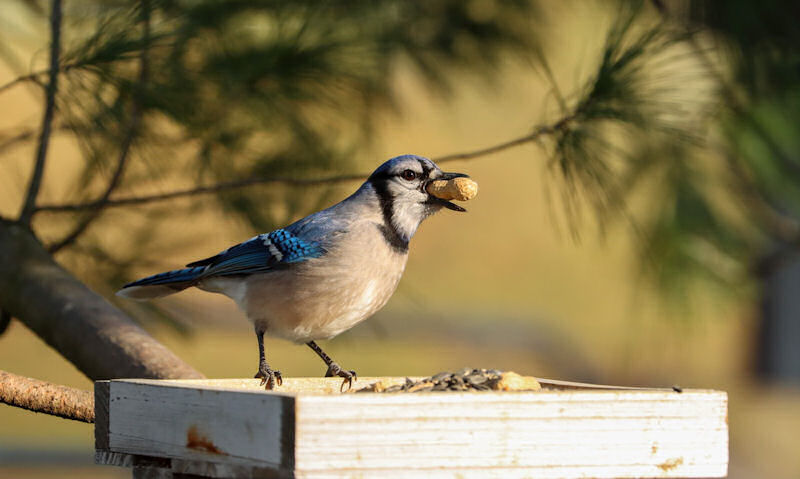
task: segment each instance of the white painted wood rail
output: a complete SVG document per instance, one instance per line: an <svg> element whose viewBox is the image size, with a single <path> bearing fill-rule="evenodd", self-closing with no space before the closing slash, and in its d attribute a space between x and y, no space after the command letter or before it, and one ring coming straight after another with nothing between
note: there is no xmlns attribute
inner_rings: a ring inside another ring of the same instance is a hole
<svg viewBox="0 0 800 479"><path fill-rule="evenodd" d="M727 473L728 451L727 396L724 392L705 390L638 389L605 387L541 380L544 390L535 392L339 393L340 378L286 378L278 392L264 392L255 380L118 380L96 382L96 463L132 467L134 477L168 478L189 475L208 477L498 477L555 478L570 477L724 477ZM360 378L356 384L365 386L373 381L396 382L406 378Z"/></svg>

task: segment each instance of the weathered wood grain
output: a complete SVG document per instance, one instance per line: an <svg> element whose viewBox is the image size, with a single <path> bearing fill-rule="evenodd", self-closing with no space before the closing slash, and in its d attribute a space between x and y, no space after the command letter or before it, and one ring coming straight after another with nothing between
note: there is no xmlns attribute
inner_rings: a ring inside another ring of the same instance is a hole
<svg viewBox="0 0 800 479"><path fill-rule="evenodd" d="M294 436L293 396L238 390L224 390L205 388L175 387L161 384L157 381L131 380L127 381L111 381L109 391L109 420L108 447L110 451L152 456L227 463L237 465L271 467L278 469L291 469L294 458ZM283 438L284 431L289 431L293 437ZM284 416L284 411L292 411L292 415Z"/></svg>
<svg viewBox="0 0 800 479"><path fill-rule="evenodd" d="M322 396L307 396L298 399L296 461L298 473L355 470L377 472L399 469L423 473L455 466L463 468L517 468L532 477L577 476L579 471L591 471L591 477L718 477L726 475L727 453L727 426L724 394L702 391L675 393L639 391L594 391L588 392L403 394L378 397L363 395L340 396L335 403Z"/></svg>
<svg viewBox="0 0 800 479"><path fill-rule="evenodd" d="M287 378L278 392L264 392L255 380L129 380L109 382L108 450L114 453L171 458L167 468L175 474L191 474L207 477L336 477L340 476L391 477L724 477L727 472L728 452L727 397L724 392L697 390L595 388L541 381L549 390L534 392L459 392L399 394L361 393L339 394L340 378ZM360 378L357 384L362 387L377 379L389 384L403 382L405 378Z"/></svg>

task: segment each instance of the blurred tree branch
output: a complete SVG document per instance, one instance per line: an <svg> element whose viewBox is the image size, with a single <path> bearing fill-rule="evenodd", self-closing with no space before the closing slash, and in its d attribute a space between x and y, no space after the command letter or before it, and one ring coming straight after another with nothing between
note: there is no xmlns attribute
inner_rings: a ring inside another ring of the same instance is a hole
<svg viewBox="0 0 800 479"><path fill-rule="evenodd" d="M693 51L694 55L698 58L707 71L715 80L729 108L742 117L750 128L757 134L769 149L772 155L797 174L800 173L800 165L795 163L767 129L755 116L748 111L745 105L746 101L739 89L720 71L719 66L714 63L697 38L698 30L684 23L683 27L687 33L686 38ZM665 4L660 0L651 0L665 20L673 20L682 21L673 17Z"/></svg>
<svg viewBox="0 0 800 479"><path fill-rule="evenodd" d="M203 376L150 336L121 311L87 287L58 265L26 226L0 219L0 302L4 311L22 322L90 378L95 380L125 377L158 378L199 378Z"/></svg>
<svg viewBox="0 0 800 479"><path fill-rule="evenodd" d="M438 162L476 159L537 141L544 147L568 216L589 204L600 224L611 217L629 218L628 204L640 202L636 223L640 264L665 292L695 276L733 286L741 281L742 266L756 258L776 240L800 246L800 142L796 142L799 41L790 3L692 0L684 5L696 23L672 16L666 1L613 1L612 22L586 78L567 96L541 54L531 18L536 16L537 1L495 0L486 11L462 0L343 2L264 2L257 0L173 2L86 2L96 15L76 14L65 24L74 28L60 52L61 1L53 0L50 18L50 69L21 76L0 87L0 93L32 81L45 88L44 115L38 131L19 131L0 140L0 153L39 134L38 148L19 223L0 222L0 318L18 317L91 377L199 375L162 348L119 312L53 263L52 254L72 245L93 253L79 258L97 284L119 285L134 263L142 265L141 246L156 221L171 214L167 209L147 211L147 226L126 233L127 246L108 248L108 240L93 234L105 209L211 194L216 206L259 231L325 202L325 189L302 192L278 188L235 191L252 185L325 186L364 179L367 174L329 174L353 166L356 153L367 149L378 111L398 111L392 83L398 58L432 90L445 95L464 69L492 78L508 54L534 55L552 85L562 118L539 125L525 135L481 149L433 158ZM84 153L71 194L45 204L38 204L50 135L57 128L68 132ZM37 212L74 212L76 216L44 217L49 221L62 220L64 235L45 252L29 227ZM135 195L131 193L154 178L199 185L160 193ZM732 54L718 64L704 51L703 35L715 35ZM112 359L106 369L94 364L99 349ZM174 161L179 153L191 150L198 154ZM157 357L163 364L147 364L148 357ZM166 139L165 130L181 141Z"/></svg>
<svg viewBox="0 0 800 479"><path fill-rule="evenodd" d="M393 106L388 74L392 57L406 56L428 84L446 93L448 80L444 68L468 66L471 70L488 72L498 61L497 51L525 51L533 38L524 22L534 5L514 0L501 0L487 17L478 16L462 2L443 0L422 5L386 0L374 3L353 2L349 7L331 4L324 8L341 14L340 22L331 22L331 15L321 13L314 2L275 4L245 0L238 2L200 2L189 5L159 3L152 6L160 21L154 23L151 87L142 99L142 113L168 127L179 126L182 144L199 145L200 152L191 171L196 171L198 182L211 185L155 195L114 199L120 188L119 174L111 173L111 188L103 187L96 198L76 202L44 205L35 211L68 211L88 213L76 217L70 232L52 246L57 251L82 236L104 207L164 200L206 193L217 193L216 202L262 228L273 221L268 210L255 207L254 196L275 196L267 190L235 197L227 192L253 184L333 184L357 175L307 180L286 174L313 177L353 155L336 139L346 127L354 134L354 142L368 139L372 113ZM130 14L142 6L131 1L134 10L126 10L125 1L101 14L96 27L62 55L62 77L70 84L62 96L64 126L82 146L86 155L83 184L98 183L97 171L120 169L109 165L109 151L123 145L121 157L137 156L126 182L141 181L142 163L158 174L168 169L168 162L154 162L128 146L128 140L119 131L122 109L97 91L115 92L118 97L137 91L136 83L128 80L129 61L150 44L131 34ZM141 131L141 144L155 150L153 127ZM22 133L1 145L4 149L26 139ZM432 21L408 26L422 14ZM88 196L95 188L80 188L77 195ZM297 193L291 198L271 201L296 202ZM241 154L250 151L265 152L257 156ZM341 22L350 22L354 28L342 28ZM481 49L463 48L469 44Z"/></svg>
<svg viewBox="0 0 800 479"><path fill-rule="evenodd" d="M48 204L37 206L37 212L70 212L86 210L97 210L105 208L136 205L168 200L183 197L227 191L251 186L267 184L278 184L290 186L320 186L364 180L370 173L350 174L311 179L293 178L248 178L157 194L117 198L113 199L106 197L89 202L68 204ZM552 135L564 130L570 122L575 119L577 113L572 113L551 124L535 127L532 133L482 149L471 151L451 154L432 159L437 163L471 160L498 153L519 146L535 142L548 135Z"/></svg>
<svg viewBox="0 0 800 479"><path fill-rule="evenodd" d="M210 193L218 206L260 230L303 212L314 202L308 196L324 197L323 187L312 193L281 189L260 189L234 194L230 192L253 185L324 186L363 179L367 174L325 175L336 162L344 165L355 155L338 138L352 136L355 145L368 141L373 113L393 104L389 75L392 55L405 57L432 89L447 92L446 68L494 67L500 51L533 53L553 87L563 116L522 136L486 148L434 158L437 162L475 159L539 140L550 156L546 166L562 182L559 187L570 219L584 202L592 206L600 223L613 215L626 216L625 203L643 178L668 175L659 185L668 201L650 210L659 228L674 228L675 235L697 236L701 217L717 219L702 178L684 174L695 169L688 159L702 141L697 127L709 118L687 121L682 98L674 99L675 63L686 57L687 33L657 21L636 1L620 1L592 74L572 94L564 95L530 31L530 23L518 23L536 9L531 4L501 0L489 15L477 15L460 1L440 0L422 5L391 1L326 6L323 12L310 3L272 4L243 0L236 2L154 3L153 46L132 28L131 18L142 18L141 4L122 2L105 16L63 55L64 81L71 82L60 99L65 105L62 121L86 152L82 182L95 187L78 189L72 200L50 202L33 208L37 212L73 212L62 221L74 223L51 248L56 252L77 241L95 241L86 232L106 208L161 202ZM187 172L199 186L152 194L124 194L130 187L158 176L186 179ZM651 244L643 247L642 259L667 256L667 247L690 256L680 244L664 245L662 237L650 225L642 229ZM151 50L152 76L145 90L135 78L132 60ZM744 242L721 222L717 224L719 246L741 254ZM179 148L195 148L199 154L182 161L179 169L158 157L174 155ZM159 143L158 132L169 127L181 141ZM660 142L669 143L672 159L656 150ZM142 128L130 128L140 109ZM290 209L264 208L263 204L279 204ZM133 111L120 99L133 97ZM654 2L655 10L665 11L665 2ZM689 221L684 219L694 211L704 212ZM334 25L329 21L333 12L340 14ZM109 179L97 174L109 170Z"/></svg>
<svg viewBox="0 0 800 479"><path fill-rule="evenodd" d="M41 87L46 88L46 86L39 78L44 75L48 75L49 71L44 72L37 72L20 76L0 86L0 94L1 94L19 84L22 84L28 82L32 82Z"/></svg>
<svg viewBox="0 0 800 479"><path fill-rule="evenodd" d="M695 58L713 80L721 97L724 101L722 110L738 121L736 137L751 134L765 147L764 155L755 161L748 160L749 152L735 141L719 146L718 156L731 173L728 177L729 187L744 208L744 212L766 237L758 241L750 242L762 245L752 249L744 260L746 272L751 273L762 268L765 250L775 247L767 243L774 241L795 250L800 249L800 220L791 205L794 194L786 192L776 195L774 191L782 189L774 178L765 183L754 166L765 164L782 172L788 179L800 179L800 164L796 161L797 153L793 144L781 140L779 130L765 123L781 113L775 111L770 118L759 114L759 103L772 100L770 96L782 94L780 86L763 80L778 73L780 83L796 76L786 73L797 57L796 51L792 51L796 41L774 42L779 38L784 39L797 35L784 30L787 26L794 32L794 25L779 18L791 18L791 13L783 10L789 6L777 1L761 7L735 1L732 9L720 2L696 0L685 6L689 14L682 15L671 10L661 1L651 0L665 22L671 22L686 32L686 42ZM722 53L726 43L733 43L730 61L714 61L702 41L715 37L721 43L713 52ZM729 77L722 71L729 67L732 75L743 74L760 78L759 84L748 85L742 78ZM797 88L789 81L789 92ZM762 51L769 44L770 53ZM764 61L755 60L756 56L762 57ZM721 11L730 12L731 18Z"/></svg>
<svg viewBox="0 0 800 479"><path fill-rule="evenodd" d="M568 126L570 122L574 121L580 113L580 108L550 124L542 125L535 127L531 133L502 143L478 150L467 152L451 154L440 157L434 159L435 162L440 163L463 160L471 160L501 152L522 145L538 141L543 137L564 132Z"/></svg>
<svg viewBox="0 0 800 479"><path fill-rule="evenodd" d="M37 71L20 76L0 86L0 94L18 85L30 82L45 89L47 85L40 79L45 76L49 76L50 70ZM63 63L58 67L61 74L67 73L73 70L95 66L87 62L78 62L74 63ZM127 58L122 58L117 61L127 61Z"/></svg>
<svg viewBox="0 0 800 479"><path fill-rule="evenodd" d="M20 223L29 225L35 210L37 198L43 176L55 107L56 95L58 84L60 51L61 43L61 25L62 19L61 0L52 0L50 18L50 65L49 78L46 90L45 109L40 130L39 145L37 150L34 168L19 218Z"/></svg>
<svg viewBox="0 0 800 479"><path fill-rule="evenodd" d="M321 176L335 164L352 165L353 145L367 144L377 112L396 111L392 81L393 66L401 57L421 76L425 86L447 94L453 69L469 70L489 79L507 53L525 54L533 39L528 24L534 3L515 0L499 0L483 15L460 0L441 0L420 3L391 0L376 2L264 2L257 0L179 2L147 2L137 1L71 3L54 0L49 16L51 56L48 72L33 72L0 86L1 93L16 85L39 81L49 73L41 128L4 136L0 148L4 151L39 135L39 148L18 222L0 220L0 303L4 316L17 318L92 379L119 377L198 377L202 376L131 322L130 318L89 289L54 261L53 253L74 244L97 253L96 269L84 274L97 284L120 284L132 260L113 261L122 254L135 258L152 224L125 235L135 243L112 251L91 235L105 205L112 203L121 189L161 177L176 178L194 175L195 183L212 185L159 195L164 199L214 191L218 205L259 228L276 221L273 213L260 207L268 196L292 209L308 208L293 192L278 198L275 192L258 191L251 195L227 195L228 190L281 178L297 184L329 184L329 180L288 179ZM44 223L31 223L43 185L48 143L56 127L83 152L71 194L93 205L64 222L64 235L47 252L37 237ZM179 148L195 148L201 152L186 165L173 161ZM36 2L23 2L40 19L47 17Z"/></svg>
<svg viewBox="0 0 800 479"><path fill-rule="evenodd" d="M7 135L0 139L0 155L2 155L8 151L19 145L37 137L38 129L32 128L19 130L17 133ZM75 132L69 126L61 124L54 120L51 129L51 133Z"/></svg>
<svg viewBox="0 0 800 479"><path fill-rule="evenodd" d="M0 403L2 403L32 411L87 423L93 423L95 415L94 408L94 398L91 392L54 384L39 380L18 375L0 370Z"/></svg>
<svg viewBox="0 0 800 479"><path fill-rule="evenodd" d="M190 188L163 193L148 195L125 197L116 199L98 200L83 203L42 205L36 209L43 212L66 212L103 209L103 208L135 205L168 200L177 198L229 191L251 186L267 184L280 184L290 186L312 186L329 185L354 181L364 180L368 174L349 174L347 175L339 175L314 179L292 178L248 178L217 183L210 185Z"/></svg>
<svg viewBox="0 0 800 479"><path fill-rule="evenodd" d="M151 32L151 14L149 0L142 0L141 4L142 42L142 47L140 55L138 81L133 90L129 123L126 134L121 145L116 167L104 192L97 202L102 204L107 203L111 195L119 184L129 158L132 146L140 130L142 111L142 100L143 92L148 88L149 68L149 61L148 57ZM48 251L53 254L75 242L78 238L102 212L102 208L90 209L88 214L61 240L49 246Z"/></svg>

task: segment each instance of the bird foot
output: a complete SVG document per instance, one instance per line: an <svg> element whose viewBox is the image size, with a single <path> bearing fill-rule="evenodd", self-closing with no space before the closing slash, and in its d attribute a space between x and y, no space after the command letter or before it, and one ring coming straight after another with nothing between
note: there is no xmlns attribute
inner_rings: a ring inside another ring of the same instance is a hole
<svg viewBox="0 0 800 479"><path fill-rule="evenodd" d="M270 390L274 389L276 385L278 386L282 385L282 377L280 371L273 371L270 369L259 369L259 371L255 374L254 378L261 378L260 386L265 386L265 390Z"/></svg>
<svg viewBox="0 0 800 479"><path fill-rule="evenodd" d="M344 392L348 390L352 387L352 382L357 380L357 373L353 370L343 370L336 362L332 362L329 366L327 371L325 377L331 377L338 376L344 378L341 386L339 391ZM347 385L347 388L344 386Z"/></svg>

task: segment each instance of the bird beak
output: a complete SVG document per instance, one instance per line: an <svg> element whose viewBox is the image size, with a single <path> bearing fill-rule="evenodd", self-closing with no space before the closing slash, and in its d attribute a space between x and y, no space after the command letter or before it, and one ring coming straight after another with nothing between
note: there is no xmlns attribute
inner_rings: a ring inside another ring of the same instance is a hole
<svg viewBox="0 0 800 479"><path fill-rule="evenodd" d="M435 197L429 194L429 201L433 203L439 204L451 210L459 212L466 212L466 209L450 201ZM445 172L440 176L428 181L441 180L450 180L461 177L469 178L469 175L461 173L451 172ZM425 189L427 189L427 182L424 186Z"/></svg>
<svg viewBox="0 0 800 479"><path fill-rule="evenodd" d="M435 179L445 180L449 180L461 177L469 178L469 175L461 173L449 172L445 172L439 177Z"/></svg>

